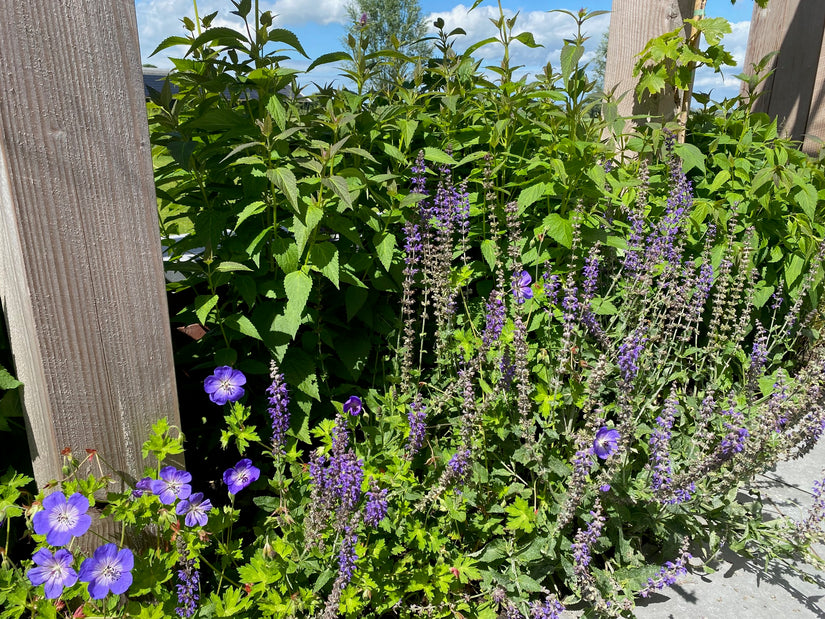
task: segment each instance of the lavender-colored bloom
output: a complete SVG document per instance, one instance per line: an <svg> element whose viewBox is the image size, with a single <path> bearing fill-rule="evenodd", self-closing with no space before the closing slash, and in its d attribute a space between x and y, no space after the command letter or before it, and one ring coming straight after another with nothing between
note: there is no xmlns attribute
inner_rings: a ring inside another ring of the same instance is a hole
<svg viewBox="0 0 825 619"><path fill-rule="evenodd" d="M649 578L646 587L639 592L639 596L646 599L653 591L660 590L667 586L671 586L675 584L679 576L687 575L686 562L693 557L684 549L679 558L674 562L667 561L655 577Z"/></svg>
<svg viewBox="0 0 825 619"><path fill-rule="evenodd" d="M723 456L727 458L731 457L736 453L743 451L745 443L750 434L746 427L736 427L726 421L725 426L729 432L722 440L720 444L720 451Z"/></svg>
<svg viewBox="0 0 825 619"><path fill-rule="evenodd" d="M499 339L502 332L505 320L506 311L503 299L497 289L493 289L489 296L486 306L485 329L482 338L484 347L488 348Z"/></svg>
<svg viewBox="0 0 825 619"><path fill-rule="evenodd" d="M290 414L288 409L289 399L288 390L285 381L284 375L280 373L276 362L273 360L270 365L270 377L272 381L270 385L266 390L269 395L269 405L268 412L271 418L272 432L272 439L273 449L277 449L282 448L285 442L285 435L289 428L290 420Z"/></svg>
<svg viewBox="0 0 825 619"><path fill-rule="evenodd" d="M37 567L32 568L25 573L34 586L44 584L45 597L49 599L59 598L64 588L74 585L78 579L78 573L72 568L73 556L67 549L59 549L53 554L47 549L41 548L34 554L32 558Z"/></svg>
<svg viewBox="0 0 825 619"><path fill-rule="evenodd" d="M560 619L561 615L565 609L564 605L554 597L549 596L542 602L537 601L530 604L530 619Z"/></svg>
<svg viewBox="0 0 825 619"><path fill-rule="evenodd" d="M532 281L530 274L526 271L521 271L520 273L514 274L512 287L513 291L513 296L518 304L522 304L527 300L533 298L533 292L531 287Z"/></svg>
<svg viewBox="0 0 825 619"><path fill-rule="evenodd" d="M574 572L579 579L585 579L588 574L588 567L592 558L592 547L598 539L605 521L600 501L597 499L596 503L590 513L591 517L591 521L585 529L579 529L576 534L573 541L572 548L574 563Z"/></svg>
<svg viewBox="0 0 825 619"><path fill-rule="evenodd" d="M346 586L351 581L356 569L356 563L358 556L356 546L358 538L354 531L353 527L348 525L344 527L341 547L339 553L339 577L342 581L342 586Z"/></svg>
<svg viewBox="0 0 825 619"><path fill-rule="evenodd" d="M512 384L515 376L516 368L514 363L508 351L505 351L500 360L499 365L499 370L501 375L499 381L499 389L508 390Z"/></svg>
<svg viewBox="0 0 825 619"><path fill-rule="evenodd" d="M177 543L179 554L179 569L177 572L179 582L176 586L179 606L175 610L179 617L190 617L195 614L199 597L199 573L195 566L195 562L194 558L186 558L188 553L185 542L180 536Z"/></svg>
<svg viewBox="0 0 825 619"><path fill-rule="evenodd" d="M132 495L135 499L140 497L147 492L151 493L151 486L152 478L148 477L144 477L136 483L135 487L132 492Z"/></svg>
<svg viewBox="0 0 825 619"><path fill-rule="evenodd" d="M366 493L367 499L364 520L369 526L376 526L386 517L388 508L388 503L387 499L388 489L379 489L377 485L373 480L371 490Z"/></svg>
<svg viewBox="0 0 825 619"><path fill-rule="evenodd" d="M360 17L359 22L359 23L362 28L366 26L368 21L368 16L366 12L363 12Z"/></svg>
<svg viewBox="0 0 825 619"><path fill-rule="evenodd" d="M349 397L346 401L343 406L343 412L351 415L356 416L360 414L362 410L362 402L360 398L354 395Z"/></svg>
<svg viewBox="0 0 825 619"><path fill-rule="evenodd" d="M85 559L81 566L79 577L80 581L88 583L88 590L92 599L101 599L111 592L117 595L124 593L132 583L133 579L131 572L134 564L134 558L132 552L127 548L119 550L116 544L110 543L98 547L94 552L93 557Z"/></svg>
<svg viewBox="0 0 825 619"><path fill-rule="evenodd" d="M87 532L91 524L91 516L87 514L90 505L88 499L80 493L73 493L68 500L62 492L55 492L44 498L42 505L44 509L33 516L33 526L35 533L46 536L47 543L53 546L62 546L68 544L72 537L79 537Z"/></svg>
<svg viewBox="0 0 825 619"><path fill-rule="evenodd" d="M187 499L191 493L191 486L189 483L192 478L191 474L185 471L179 470L172 466L167 466L162 469L160 473L160 479L151 481L150 484L151 491L158 496L162 504L172 504L177 499Z"/></svg>
<svg viewBox="0 0 825 619"><path fill-rule="evenodd" d="M423 445L426 433L426 407L421 401L420 395L416 397L409 405L408 419L410 430L407 442L407 450L410 455L417 453Z"/></svg>
<svg viewBox="0 0 825 619"><path fill-rule="evenodd" d="M597 284L599 269L598 251L594 250L586 257L583 272L584 276L583 289L583 294L586 301L594 298Z"/></svg>
<svg viewBox="0 0 825 619"><path fill-rule="evenodd" d="M363 460L358 458L353 450L349 449L349 438L344 417L339 415L336 420L336 424L333 430L331 454L328 458L320 455L310 465L310 474L313 485L320 491L320 495L331 505L336 503L343 512L351 512L360 500L363 477Z"/></svg>
<svg viewBox="0 0 825 619"><path fill-rule="evenodd" d="M560 286L560 280L558 275L550 273L550 265L548 262L545 266L545 271L542 275L544 292L549 303L553 305L558 304L558 293Z"/></svg>
<svg viewBox="0 0 825 619"><path fill-rule="evenodd" d="M617 357L617 361L623 380L627 383L631 383L638 373L638 360L647 339L644 335L644 329L636 329L630 337L623 342L619 349Z"/></svg>
<svg viewBox="0 0 825 619"><path fill-rule="evenodd" d="M457 485L461 485L466 482L470 472L470 457L471 453L469 448L463 448L456 452L451 458L447 465L447 467L451 474Z"/></svg>
<svg viewBox="0 0 825 619"><path fill-rule="evenodd" d="M220 366L215 369L213 374L206 378L204 382L204 388L211 401L219 405L223 405L229 402L234 402L238 400L246 393L242 387L246 382L246 378L243 373L228 366Z"/></svg>
<svg viewBox="0 0 825 619"><path fill-rule="evenodd" d="M223 481L228 487L229 494L236 494L241 490L245 488L255 481L260 477L260 470L252 464L251 460L246 458L239 461L234 467L227 470L223 473Z"/></svg>
<svg viewBox="0 0 825 619"><path fill-rule="evenodd" d="M208 516L208 512L212 509L212 505L209 499L204 499L204 494L199 492L193 494L186 500L181 501L176 507L176 514L181 515L185 515L185 522L186 526L193 526L197 525L204 526L207 524Z"/></svg>
<svg viewBox="0 0 825 619"><path fill-rule="evenodd" d="M652 481L651 485L654 493L660 494L670 488L672 481L672 471L670 455L670 449L671 431L674 423L675 413L675 399L671 396L666 402L662 415L658 416L655 421L656 427L649 441L651 448L650 461L652 473Z"/></svg>
<svg viewBox="0 0 825 619"><path fill-rule="evenodd" d="M593 452L601 459L606 459L618 450L618 443L620 436L618 430L604 426L597 431L593 444Z"/></svg>
<svg viewBox="0 0 825 619"><path fill-rule="evenodd" d="M767 344L768 338L764 328L760 322L756 323L756 333L753 344L749 374L754 379L761 375L767 361L768 355Z"/></svg>

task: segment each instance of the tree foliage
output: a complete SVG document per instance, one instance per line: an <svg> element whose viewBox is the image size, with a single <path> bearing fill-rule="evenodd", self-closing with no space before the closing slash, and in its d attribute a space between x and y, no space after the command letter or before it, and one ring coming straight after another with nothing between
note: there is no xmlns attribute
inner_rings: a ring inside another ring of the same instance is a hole
<svg viewBox="0 0 825 619"><path fill-rule="evenodd" d="M424 40L427 30L418 0L353 0L347 7L348 14L353 25L350 31L350 36L363 31L366 43L366 53L370 54L385 49L393 49L410 58L423 57L425 61L433 47ZM384 64L377 73L372 85L381 88L407 79L412 63L399 56L391 60L383 60Z"/></svg>

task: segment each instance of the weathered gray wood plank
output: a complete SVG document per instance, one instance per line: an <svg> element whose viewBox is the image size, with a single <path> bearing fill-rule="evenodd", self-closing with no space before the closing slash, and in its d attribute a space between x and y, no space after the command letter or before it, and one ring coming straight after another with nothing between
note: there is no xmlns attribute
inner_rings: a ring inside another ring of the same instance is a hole
<svg viewBox="0 0 825 619"><path fill-rule="evenodd" d="M605 90L609 91L614 88L617 96L627 93L619 105L618 112L621 116L639 115L672 121L679 110L672 91L639 100L634 93L637 80L632 74L638 55L650 39L683 26L683 20L693 16L694 0L613 0L605 72Z"/></svg>
<svg viewBox="0 0 825 619"><path fill-rule="evenodd" d="M154 420L164 416L179 424L171 346L134 5L133 0L31 0L0 3L0 202L0 293L6 313L17 374L24 384L23 397L35 474L39 486L61 475L61 448L83 455L86 448L95 449L117 470L136 478L142 471L140 448Z"/></svg>
<svg viewBox="0 0 825 619"><path fill-rule="evenodd" d="M822 47L825 28L825 3L818 0L771 0L764 9L754 6L745 61L745 72L750 73L752 66L770 52L778 51L768 68L774 70L773 74L761 84L757 90L761 95L754 105L754 110L765 112L778 119L782 135L802 141L807 132L825 138L823 115L822 64ZM814 140L806 140L806 149L816 149ZM743 94L747 91L743 84Z"/></svg>

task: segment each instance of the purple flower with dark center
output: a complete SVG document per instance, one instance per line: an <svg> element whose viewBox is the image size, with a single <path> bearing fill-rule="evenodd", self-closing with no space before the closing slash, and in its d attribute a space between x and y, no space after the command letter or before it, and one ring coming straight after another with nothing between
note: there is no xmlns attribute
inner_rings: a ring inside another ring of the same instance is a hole
<svg viewBox="0 0 825 619"><path fill-rule="evenodd" d="M127 548L119 550L116 544L110 543L101 546L95 550L93 556L84 560L81 566L79 577L80 581L88 583L88 590L92 599L101 599L111 592L117 595L124 593L132 583L133 579L131 572L134 564L134 558L132 552Z"/></svg>
<svg viewBox="0 0 825 619"><path fill-rule="evenodd" d="M242 387L246 382L246 378L243 373L228 366L220 366L215 369L213 374L206 378L204 382L204 388L211 401L219 405L223 405L229 402L234 402L238 400L246 393Z"/></svg>
<svg viewBox="0 0 825 619"><path fill-rule="evenodd" d="M366 26L368 21L368 16L366 12L363 12L360 17L359 22L359 23L362 28Z"/></svg>
<svg viewBox="0 0 825 619"><path fill-rule="evenodd" d="M234 467L227 470L223 473L223 481L228 487L229 493L233 495L245 488L255 481L260 477L260 469L252 465L251 459L242 459Z"/></svg>
<svg viewBox="0 0 825 619"><path fill-rule="evenodd" d="M191 527L197 525L206 526L208 518L208 512L212 509L212 505L209 499L204 499L204 494L199 492L193 494L186 500L182 500L176 507L176 514L181 515L185 515L185 525Z"/></svg>
<svg viewBox="0 0 825 619"><path fill-rule="evenodd" d="M364 519L367 524L371 526L376 526L387 516L388 504L387 498L388 488L379 489L374 479L370 490L366 493L367 501L365 508L365 514Z"/></svg>
<svg viewBox="0 0 825 619"><path fill-rule="evenodd" d="M27 576L34 586L43 584L46 598L51 599L57 598L61 595L64 588L74 585L78 579L78 573L72 568L73 556L67 549L59 549L53 554L45 548L41 548L33 555L32 559L37 566L27 571Z"/></svg>
<svg viewBox="0 0 825 619"><path fill-rule="evenodd" d="M55 492L44 498L42 505L44 509L36 513L33 518L33 526L35 533L46 536L47 543L53 546L62 546L68 544L72 537L80 537L87 532L91 524L91 516L87 514L90 505L88 499L80 493L73 493L68 500L62 492Z"/></svg>
<svg viewBox="0 0 825 619"><path fill-rule="evenodd" d="M290 418L290 414L288 410L289 397L284 375L280 373L276 363L273 359L270 366L270 376L272 382L266 391L269 395L269 406L268 410L272 423L272 438L273 448L276 449L283 447L285 440L285 435L289 428Z"/></svg>
<svg viewBox="0 0 825 619"><path fill-rule="evenodd" d="M343 406L343 412L356 416L360 414L362 410L362 402L360 398L356 396L350 396L346 401Z"/></svg>
<svg viewBox="0 0 825 619"><path fill-rule="evenodd" d="M593 445L593 452L601 459L606 459L611 455L617 451L620 437L618 430L603 426L596 433Z"/></svg>
<svg viewBox="0 0 825 619"><path fill-rule="evenodd" d="M522 273L514 274L513 279L513 295L517 303L522 304L527 300L533 298L533 292L531 287L532 281L530 274L526 271L520 271Z"/></svg>
<svg viewBox="0 0 825 619"><path fill-rule="evenodd" d="M192 478L191 474L185 471L179 470L172 466L166 466L160 472L160 479L151 481L150 486L152 493L159 497L162 504L172 504L177 499L187 499L191 493L191 486L189 483Z"/></svg>

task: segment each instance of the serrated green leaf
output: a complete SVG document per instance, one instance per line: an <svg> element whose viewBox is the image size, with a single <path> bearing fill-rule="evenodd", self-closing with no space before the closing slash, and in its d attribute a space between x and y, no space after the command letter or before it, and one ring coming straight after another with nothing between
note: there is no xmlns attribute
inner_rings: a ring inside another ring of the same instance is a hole
<svg viewBox="0 0 825 619"><path fill-rule="evenodd" d="M229 261L225 261L218 264L216 268L217 272L226 272L245 271L250 272L254 270L247 266L237 262Z"/></svg>
<svg viewBox="0 0 825 619"><path fill-rule="evenodd" d="M286 112L277 95L273 95L267 103L266 108L279 130L284 132L286 124Z"/></svg>
<svg viewBox="0 0 825 619"><path fill-rule="evenodd" d="M496 256L495 247L495 243L492 239L487 239L482 241L480 249L483 257L492 271L495 267Z"/></svg>
<svg viewBox="0 0 825 619"><path fill-rule="evenodd" d="M260 340L263 339L254 324L247 317L241 314L234 314L225 319L225 324L230 328L250 337Z"/></svg>
<svg viewBox="0 0 825 619"><path fill-rule="evenodd" d="M552 213L543 220L544 228L547 234L558 243L568 249L572 247L573 230L570 221L562 217L556 213Z"/></svg>
<svg viewBox="0 0 825 619"><path fill-rule="evenodd" d="M351 56L348 53L341 51L324 54L315 59L309 66L306 71L308 74L314 68L323 64L328 64L333 62L346 61L352 63L354 62Z"/></svg>
<svg viewBox="0 0 825 619"><path fill-rule="evenodd" d="M455 159L442 150L434 147L427 147L423 148L425 160L437 163L455 166L457 163Z"/></svg>
<svg viewBox="0 0 825 619"><path fill-rule="evenodd" d="M321 181L324 185L332 190L334 194L340 198L348 208L352 208L352 200L346 179L340 176L334 176L326 178L322 178Z"/></svg>
<svg viewBox="0 0 825 619"><path fill-rule="evenodd" d="M196 314L201 324L205 326L209 314L213 308L217 305L219 299L218 295L200 295L195 298L194 305Z"/></svg>
<svg viewBox="0 0 825 619"><path fill-rule="evenodd" d="M324 242L320 243L316 243L312 248L310 253L312 266L316 268L334 284L336 288L339 288L339 260L337 247L329 242Z"/></svg>
<svg viewBox="0 0 825 619"><path fill-rule="evenodd" d="M297 182L293 172L287 168L281 167L273 170L268 170L266 174L268 179L285 195L290 205L295 213L299 213L299 194L297 186Z"/></svg>
<svg viewBox="0 0 825 619"><path fill-rule="evenodd" d="M266 209L266 203L259 201L251 203L244 207L244 209L238 215L234 230L237 231L238 227L248 218L262 212Z"/></svg>
<svg viewBox="0 0 825 619"><path fill-rule="evenodd" d="M377 255L380 261L386 270L389 270L391 265L394 251L396 244L396 237L392 234L388 232L382 232L374 235L373 240Z"/></svg>
<svg viewBox="0 0 825 619"><path fill-rule="evenodd" d="M546 186L545 184L540 182L526 188L520 192L517 202L519 209L521 209L531 205L543 197L545 192Z"/></svg>
<svg viewBox="0 0 825 619"><path fill-rule="evenodd" d="M307 58L309 57L302 46L297 36L292 31L281 28L272 28L268 34L268 40L271 42L282 42L287 44Z"/></svg>
<svg viewBox="0 0 825 619"><path fill-rule="evenodd" d="M300 257L300 253L297 243L292 239L278 237L272 240L272 248L273 254L278 265L285 273L290 273L297 270Z"/></svg>
<svg viewBox="0 0 825 619"><path fill-rule="evenodd" d="M296 347L290 347L284 356L280 366L288 383L295 386L298 390L316 400L320 400L320 396L318 388L315 363L312 357L301 349Z"/></svg>
<svg viewBox="0 0 825 619"><path fill-rule="evenodd" d="M287 321L288 327L287 333L294 337L300 325L306 303L312 288L312 279L307 275L301 271L294 271L285 275L284 282L284 286L287 296L287 303L284 314Z"/></svg>

